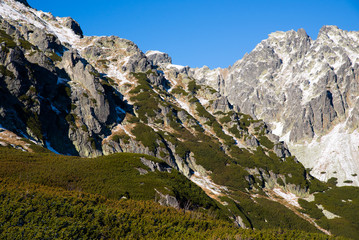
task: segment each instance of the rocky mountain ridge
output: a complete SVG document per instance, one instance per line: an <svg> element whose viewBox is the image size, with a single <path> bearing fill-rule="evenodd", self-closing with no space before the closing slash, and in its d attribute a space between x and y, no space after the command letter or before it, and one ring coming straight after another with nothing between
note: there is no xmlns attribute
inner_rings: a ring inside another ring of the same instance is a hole
<svg viewBox="0 0 359 240"><path fill-rule="evenodd" d="M262 119L268 123L275 134L288 144L289 148L307 168L312 168L311 174L322 180L327 180L332 177L338 178L339 185L359 185L357 174L359 170L358 156L359 152L357 144L359 139L358 126L358 89L359 33L344 31L335 26L324 26L320 31L316 40L312 40L302 28L297 31L277 32L270 34L268 39L262 41L251 53L247 54L228 69L217 69L211 70L206 67L192 70L192 76L199 82L211 86L228 98L231 104L238 106L241 111L248 114L257 119Z"/></svg>
<svg viewBox="0 0 359 240"><path fill-rule="evenodd" d="M155 131L169 131L165 129L185 126L184 131L189 130L189 134L193 134L194 129L221 142L225 142L217 135L223 135L229 141L236 141L236 145L254 149L261 145L254 135L249 135L247 140L240 139L217 122L219 118L228 115L226 121L233 127L232 121L238 121L241 115L235 112L227 99L209 87L204 88L195 84L194 80L187 76L187 68L170 64L164 69L159 68L160 63L169 63L171 60L168 55L157 52L142 53L134 43L117 37L89 37L81 38L82 30L69 28L78 24L70 18L54 18L51 14L26 8L13 1L8 1L19 12L26 12L22 16L32 14L31 18L2 19L3 32L2 37L9 40L3 44L4 81L3 89L20 100L18 106L3 95L2 126L8 129L32 138L45 146L50 146L59 153L84 156L95 156L121 151L139 152L159 156L158 146L135 146L131 141L136 142L137 137L131 131L137 120ZM276 142L274 149L282 159L291 155L274 135L267 135L271 140ZM58 129L52 130L54 122L59 123L60 130L68 127L68 134L60 137L56 134ZM147 106L140 97L140 93L157 103L162 100L163 104ZM255 128L263 134L267 134L264 122L257 122ZM10 23L18 23L19 19L33 23L29 25L25 23L18 28ZM119 138L117 142L113 140L117 133L127 135L128 141ZM216 121L218 129L213 130L208 121ZM39 84L46 73L46 89ZM28 122L41 124L41 129L37 126L29 126ZM137 118L130 121L124 116L131 112L130 118ZM65 19L74 22L74 24L65 24ZM189 177L191 169L183 170ZM4 16L15 16L5 11ZM55 119L52 121L45 121L41 116L46 116L46 120ZM123 142L131 142L127 147ZM14 77L19 80L15 85ZM31 119L23 122L26 117ZM253 121L247 116L247 121ZM62 139L67 139L68 144Z"/></svg>

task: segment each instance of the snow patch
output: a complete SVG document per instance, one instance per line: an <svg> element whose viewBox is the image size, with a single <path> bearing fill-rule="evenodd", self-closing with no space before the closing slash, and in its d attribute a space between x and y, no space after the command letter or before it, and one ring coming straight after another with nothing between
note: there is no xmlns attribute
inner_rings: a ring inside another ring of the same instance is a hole
<svg viewBox="0 0 359 240"><path fill-rule="evenodd" d="M125 128L126 127L120 124L116 127L118 129L122 129L127 135L132 137L133 138L137 138Z"/></svg>
<svg viewBox="0 0 359 240"><path fill-rule="evenodd" d="M119 81L119 85L122 85L126 83L131 83L119 69L120 68L112 63L108 66L107 75L108 77L113 78ZM124 60L127 61L129 60Z"/></svg>
<svg viewBox="0 0 359 240"><path fill-rule="evenodd" d="M193 115L190 110L189 104L181 100L177 99L175 99L179 104L181 108L185 110L192 116L196 119Z"/></svg>
<svg viewBox="0 0 359 240"><path fill-rule="evenodd" d="M322 205L317 205L319 209L321 209L323 214L324 214L327 219L341 218L341 217L325 209L324 208Z"/></svg>
<svg viewBox="0 0 359 240"><path fill-rule="evenodd" d="M288 131L288 132L280 137L280 141L283 141L288 144L289 143L290 135L291 131ZM282 133L283 135L283 132Z"/></svg>

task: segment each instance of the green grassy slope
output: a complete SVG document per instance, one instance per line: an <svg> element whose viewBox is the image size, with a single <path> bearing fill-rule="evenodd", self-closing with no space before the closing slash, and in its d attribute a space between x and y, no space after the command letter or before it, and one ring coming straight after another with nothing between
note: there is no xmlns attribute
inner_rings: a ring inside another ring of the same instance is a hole
<svg viewBox="0 0 359 240"><path fill-rule="evenodd" d="M329 230L334 234L343 236L354 239L359 239L359 224L358 220L359 208L359 187L332 187L331 189L324 192L319 193L315 194L315 202L307 202L303 200L300 203L306 213L317 219L317 223L321 226ZM327 219L324 215L321 210L318 209L317 205L320 205L326 210L336 215L333 219Z"/></svg>
<svg viewBox="0 0 359 240"><path fill-rule="evenodd" d="M0 147L0 179L7 179L1 183L2 188L2 210L0 214L3 221L2 226L13 234L23 231L21 216L30 214L30 219L26 220L30 229L38 224L39 218L33 219L32 211L37 212L36 216L46 215L47 219L44 223L43 234L47 234L46 225L51 226L51 236L65 237L61 226L72 227L78 230L66 230L66 234L74 234L79 231L83 234L101 234L105 231L108 238L116 238L120 236L166 237L166 232L177 233L172 228L182 221L177 219L173 226L165 224L167 217L141 222L141 232L131 228L126 232L118 233L126 235L108 235L113 226L103 226L89 220L86 211L74 215L73 211L80 211L83 207L83 203L77 206L78 199L88 195L92 211L99 211L99 215L109 211L107 203L116 204L125 204L124 196L134 207L133 218L144 218L141 214L137 213L143 204L151 208L159 208L158 204L151 200L160 199L155 189L164 194L175 196L183 207L189 204L193 211L190 218L201 216L202 221L189 225L199 231L201 224L206 224L201 235L192 235L192 231L184 220L184 229L188 229L184 236L197 239L195 236L224 237L226 232L232 237L239 233L255 234L247 236L257 236L258 232L242 232L236 228L228 217L232 214L246 219L245 213L249 218L245 225L261 230L266 238L273 235L278 237L304 234L304 239L316 236L320 238L324 237L311 225L280 204L264 199L253 200L246 194L238 192L233 194L237 202L231 199L222 199L230 205L224 206L210 198L197 186L174 169L171 173L157 171L153 172L140 162L142 157L155 162L162 162L154 157L139 154L123 153L95 158L84 158L54 154L45 149L37 148L37 153L30 153L6 147ZM148 173L141 176L137 168L146 169ZM270 229L284 228L293 229L286 231L274 231ZM21 221L14 225L8 226L9 221ZM46 207L51 214L43 213ZM24 206L25 210L18 210L19 206ZM156 224L156 230L152 228L151 224ZM176 213L172 213L174 222ZM171 208L167 211L178 211ZM99 202L93 202L97 197ZM166 231L161 228L171 228ZM86 228L87 225L96 227ZM304 233L302 231L318 233ZM69 216L66 211L72 212ZM152 232L156 235L147 235ZM114 223L109 220L111 224L120 225ZM62 211L64 215L57 213ZM220 229L224 223L224 229ZM242 207L246 210L241 212ZM32 197L38 199L33 201ZM29 191L34 193L29 195Z"/></svg>
<svg viewBox="0 0 359 240"><path fill-rule="evenodd" d="M32 153L24 152L10 148L0 147L0 177L8 177L13 179L55 187L59 187L69 190L73 190L82 191L95 194L99 194L112 199L119 199L123 197L139 200L153 200L159 197L156 190L164 194L168 194L181 200L180 204L184 205L190 202L192 207L196 208L200 207L214 210L218 210L217 203L206 195L201 189L177 171L172 169L171 173L157 171L151 172L149 168L140 162L142 157L155 162L162 161L153 157L145 155L128 153L115 154L96 158L84 158L69 156L57 155L50 152L38 153ZM147 174L141 175L137 168L141 168L149 172Z"/></svg>
<svg viewBox="0 0 359 240"><path fill-rule="evenodd" d="M7 239L171 239L283 239L329 239L325 235L313 233L306 233L301 231L279 230L263 230L259 231L240 229L227 221L219 220L199 212L187 212L168 207L164 207L152 201L136 200L109 200L103 196L76 191L68 191L61 188L47 187L42 185L26 183L10 179L0 179L0 239Z"/></svg>

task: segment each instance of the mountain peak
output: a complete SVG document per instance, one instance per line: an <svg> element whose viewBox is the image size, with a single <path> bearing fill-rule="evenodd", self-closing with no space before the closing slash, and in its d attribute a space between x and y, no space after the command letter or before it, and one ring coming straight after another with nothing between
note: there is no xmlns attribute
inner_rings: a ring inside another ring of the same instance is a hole
<svg viewBox="0 0 359 240"><path fill-rule="evenodd" d="M334 25L324 25L319 31L318 35L318 39L320 36L327 35L329 34L327 33L337 33L341 31L343 31L336 26Z"/></svg>
<svg viewBox="0 0 359 240"><path fill-rule="evenodd" d="M279 31L273 32L268 35L268 39L282 39L295 38L307 38L309 37L306 32L303 28L301 28L297 30L299 31L292 30L294 29L287 31Z"/></svg>
<svg viewBox="0 0 359 240"><path fill-rule="evenodd" d="M304 37L308 37L307 33L306 32L303 28L299 28L301 29L298 29L297 33L299 34L297 35Z"/></svg>

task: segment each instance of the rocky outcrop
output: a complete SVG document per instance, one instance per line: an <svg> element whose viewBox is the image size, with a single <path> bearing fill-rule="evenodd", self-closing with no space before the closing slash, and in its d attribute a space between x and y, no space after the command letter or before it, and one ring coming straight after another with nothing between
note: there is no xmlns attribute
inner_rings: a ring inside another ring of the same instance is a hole
<svg viewBox="0 0 359 240"><path fill-rule="evenodd" d="M153 51L151 50L146 52L146 57L151 61L153 65L157 66L163 64L171 64L172 62L172 60L170 56L166 53L161 52L157 51Z"/></svg>
<svg viewBox="0 0 359 240"><path fill-rule="evenodd" d="M146 166L149 167L152 172L156 171L157 170L161 172L171 172L171 167L163 163L156 163L152 161L145 158L141 158L141 162Z"/></svg>
<svg viewBox="0 0 359 240"><path fill-rule="evenodd" d="M38 47L40 50L45 51L54 51L55 53L62 54L64 50L64 48L61 44L61 43L55 35L49 34L42 30L38 28L34 28L29 32L28 33L29 30L25 28L22 31L27 40L33 45Z"/></svg>
<svg viewBox="0 0 359 240"><path fill-rule="evenodd" d="M214 111L218 111L227 112L233 109L233 107L229 102L227 98L227 97L219 95L218 96L213 102L211 106L211 107L213 110Z"/></svg>
<svg viewBox="0 0 359 240"><path fill-rule="evenodd" d="M179 209L180 207L180 205L178 201L174 196L170 196L169 194L163 194L157 190L155 189L159 197L158 202L159 203L164 206L168 206L173 207Z"/></svg>
<svg viewBox="0 0 359 240"><path fill-rule="evenodd" d="M123 70L129 72L147 72L147 71L152 69L152 67L151 63L145 56L142 52L136 54L131 56L126 64L123 66Z"/></svg>
<svg viewBox="0 0 359 240"><path fill-rule="evenodd" d="M82 38L83 36L83 32L79 24L75 20L70 17L67 17L63 18L63 25L72 30L73 30L74 33Z"/></svg>
<svg viewBox="0 0 359 240"><path fill-rule="evenodd" d="M2 106L2 124L14 132L24 134L40 142L45 146L50 145L59 152L73 155L92 156L102 155L101 145L98 141L110 133L108 128L123 119L124 114L117 111L118 106L126 107L120 93L111 88L107 88L102 85L105 81L96 69L78 54L76 50L64 47L56 36L48 34L45 30L28 25L32 30L26 33L27 25L22 25L19 31L7 21L2 20L2 37L8 38L12 45L4 45L5 50L0 60L4 70L1 78L4 91Z"/></svg>

